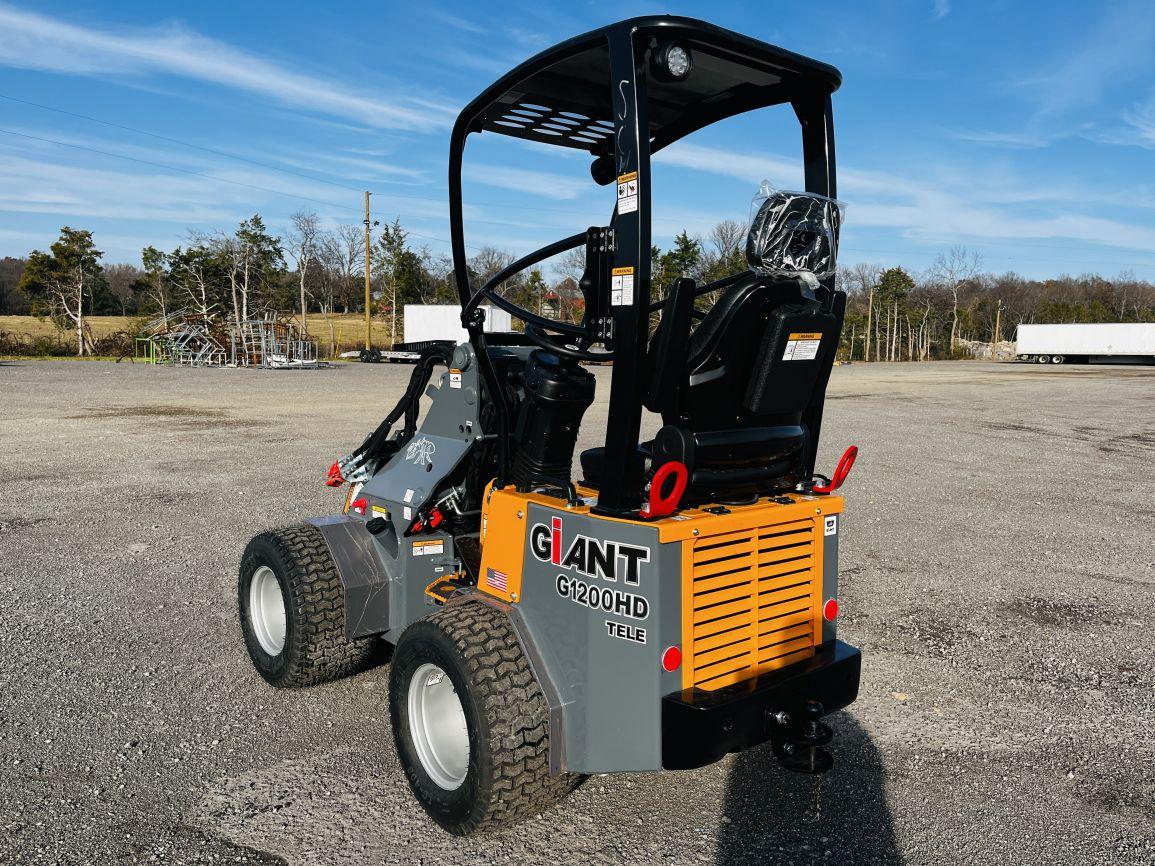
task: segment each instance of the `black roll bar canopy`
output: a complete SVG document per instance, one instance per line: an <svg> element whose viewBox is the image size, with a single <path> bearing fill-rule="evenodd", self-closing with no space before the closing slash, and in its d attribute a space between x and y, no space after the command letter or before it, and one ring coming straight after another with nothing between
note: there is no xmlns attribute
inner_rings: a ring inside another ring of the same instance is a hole
<svg viewBox="0 0 1155 866"><path fill-rule="evenodd" d="M831 95L842 81L836 68L699 20L674 16L649 16L630 19L577 36L534 56L500 78L464 108L454 126L450 141L449 180L450 227L455 276L468 332L499 422L499 481L508 476L510 418L505 393L487 353L479 303L482 287L471 286L464 240L461 164L468 135L485 132L583 150L607 162L619 184L632 182L630 205L617 208L611 221L613 293L607 304L613 317L603 330L614 335L614 362L605 448L607 472L599 491L598 511L623 514L637 511L645 484L638 452L651 280L650 155L684 136L731 116L766 106L790 103L801 123L806 191L835 198L836 190ZM654 51L675 41L692 55L692 72L679 82L653 72ZM517 261L484 287L490 289L525 267L580 244L581 236L575 235ZM549 321L548 327L572 335L574 328ZM826 280L827 295L833 295L833 285Z"/></svg>

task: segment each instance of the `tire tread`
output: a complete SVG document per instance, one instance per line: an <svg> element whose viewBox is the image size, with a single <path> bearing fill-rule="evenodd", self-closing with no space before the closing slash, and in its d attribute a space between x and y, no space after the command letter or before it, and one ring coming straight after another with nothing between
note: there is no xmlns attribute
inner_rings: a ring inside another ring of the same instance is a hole
<svg viewBox="0 0 1155 866"><path fill-rule="evenodd" d="M349 641L345 633L345 600L344 587L321 530L312 524L300 524L264 532L252 540L250 549L262 543L274 548L287 568L286 578L291 595L289 615L294 618L296 638L292 646L286 646L286 662L274 684L281 687L306 687L332 681L358 672L364 668L374 652L373 641Z"/></svg>
<svg viewBox="0 0 1155 866"><path fill-rule="evenodd" d="M549 707L505 612L481 602L451 604L426 618L452 639L465 663L475 694L477 704L486 717L490 751L493 757L493 774L489 796L482 796L483 808L476 811L461 829L463 833L485 832L506 827L545 811L569 793L583 777L570 774L549 775Z"/></svg>

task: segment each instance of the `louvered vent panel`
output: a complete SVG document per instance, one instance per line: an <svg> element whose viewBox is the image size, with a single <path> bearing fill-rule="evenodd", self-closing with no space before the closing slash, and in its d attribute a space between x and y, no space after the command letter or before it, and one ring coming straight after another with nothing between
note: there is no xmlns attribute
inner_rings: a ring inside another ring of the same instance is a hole
<svg viewBox="0 0 1155 866"><path fill-rule="evenodd" d="M693 541L692 572L686 603L692 604L691 633L684 636L684 646L690 646L688 675L691 685L706 689L716 689L806 658L813 653L817 623L815 598L821 589L815 554L815 520L804 520L699 538Z"/></svg>

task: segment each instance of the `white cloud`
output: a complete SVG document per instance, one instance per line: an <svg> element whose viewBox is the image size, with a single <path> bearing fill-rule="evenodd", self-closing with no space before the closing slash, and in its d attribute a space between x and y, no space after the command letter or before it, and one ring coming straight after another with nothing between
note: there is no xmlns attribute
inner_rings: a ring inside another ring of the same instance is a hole
<svg viewBox="0 0 1155 866"><path fill-rule="evenodd" d="M1051 66L1010 83L1010 87L1024 94L1033 107L1023 127L1012 131L975 131L956 134L957 138L1016 147L1044 147L1059 139L1078 136L1103 143L1135 143L1116 133L1098 129L1095 112L1126 84L1141 76L1149 77L1151 58L1155 50L1155 15L1151 15L1150 0L1128 0L1117 4L1087 6L1088 11L1101 11L1101 17L1081 31L1077 45L1052 52L1057 59Z"/></svg>
<svg viewBox="0 0 1155 866"><path fill-rule="evenodd" d="M1124 122L1133 134L1135 139L1134 143L1150 148L1155 148L1155 90L1145 102L1132 107L1125 111L1123 115Z"/></svg>
<svg viewBox="0 0 1155 866"><path fill-rule="evenodd" d="M940 19L944 18L951 13L951 5L950 0L934 0L933 9L934 19Z"/></svg>
<svg viewBox="0 0 1155 866"><path fill-rule="evenodd" d="M534 194L558 200L567 200L574 199L590 189L590 182L582 178L575 178L553 173L519 169L510 167L485 164L472 164L465 167L463 176L466 180L493 187Z"/></svg>
<svg viewBox="0 0 1155 866"><path fill-rule="evenodd" d="M423 131L443 128L451 123L454 111L446 105L412 98L389 101L358 91L346 83L312 76L250 53L242 49L173 25L162 29L118 31L88 28L0 3L0 65L84 76L127 76L172 75L251 93L291 108L352 120L374 127Z"/></svg>
<svg viewBox="0 0 1155 866"><path fill-rule="evenodd" d="M926 243L941 243L943 238L988 239L999 243L1045 239L1067 240L1122 249L1155 252L1155 228L1138 223L1080 213L1078 209L1094 203L1119 203L1117 196L1102 191L1056 188L1041 189L1004 174L940 173L936 180L851 168L839 169L839 193L849 204L847 228L852 235L859 228L890 229L895 237ZM732 178L754 185L765 177L780 187L795 188L802 182L799 163L774 155L758 155L681 142L655 155L655 161ZM1133 197L1126 202L1133 207L1153 207L1155 202Z"/></svg>
<svg viewBox="0 0 1155 866"><path fill-rule="evenodd" d="M472 34L483 35L489 32L485 27L465 18L437 8L427 8L425 13L433 18L456 29Z"/></svg>
<svg viewBox="0 0 1155 866"><path fill-rule="evenodd" d="M762 154L744 154L681 141L659 151L653 158L654 163L677 166L727 176L756 185L767 178L778 188L796 188L802 181L802 169L799 161Z"/></svg>

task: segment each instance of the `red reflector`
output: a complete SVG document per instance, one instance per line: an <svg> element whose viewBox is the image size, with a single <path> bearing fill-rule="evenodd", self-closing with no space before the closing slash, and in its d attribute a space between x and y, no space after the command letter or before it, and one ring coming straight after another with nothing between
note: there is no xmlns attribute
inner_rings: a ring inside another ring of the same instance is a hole
<svg viewBox="0 0 1155 866"><path fill-rule="evenodd" d="M834 621L839 612L839 604L837 600L833 598L829 598L826 602L823 609L823 616L828 621Z"/></svg>
<svg viewBox="0 0 1155 866"><path fill-rule="evenodd" d="M351 510L360 515L364 515L369 507L368 499L364 497L360 497L352 502L350 506Z"/></svg>
<svg viewBox="0 0 1155 866"><path fill-rule="evenodd" d="M676 670L680 667L682 660L682 653L679 647L675 645L667 648L664 652L662 658L662 666L665 671L672 672Z"/></svg>

